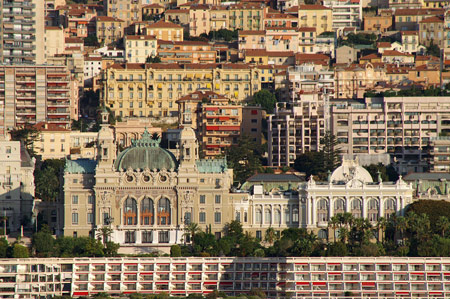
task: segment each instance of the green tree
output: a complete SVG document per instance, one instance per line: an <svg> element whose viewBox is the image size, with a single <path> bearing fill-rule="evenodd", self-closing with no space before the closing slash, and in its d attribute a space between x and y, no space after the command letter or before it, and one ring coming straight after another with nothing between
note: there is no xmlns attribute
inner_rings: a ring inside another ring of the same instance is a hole
<svg viewBox="0 0 450 299"><path fill-rule="evenodd" d="M445 236L446 231L448 231L450 227L450 222L449 218L444 216L440 216L436 222L436 226L437 228L440 232L442 238L446 237Z"/></svg>
<svg viewBox="0 0 450 299"><path fill-rule="evenodd" d="M176 245L172 245L170 249L170 256L173 257L181 257L181 249L179 245L175 244Z"/></svg>
<svg viewBox="0 0 450 299"><path fill-rule="evenodd" d="M276 232L273 227L269 227L265 232L265 236L264 240L271 245L273 245L273 244L277 238L277 236Z"/></svg>
<svg viewBox="0 0 450 299"><path fill-rule="evenodd" d="M228 167L233 169L234 181L241 184L245 182L248 178L254 174L262 171L262 166L261 157L263 153L262 148L255 143L252 139L242 134L240 138L239 138L237 146L232 146L226 149L225 155L227 159Z"/></svg>
<svg viewBox="0 0 450 299"><path fill-rule="evenodd" d="M158 56L148 56L146 59L146 63L161 63L161 58Z"/></svg>
<svg viewBox="0 0 450 299"><path fill-rule="evenodd" d="M323 152L306 152L306 153L299 155L294 162L294 169L300 172L304 172L307 178L312 175L317 175L325 173L323 161L324 161Z"/></svg>
<svg viewBox="0 0 450 299"><path fill-rule="evenodd" d="M63 169L65 164L65 160L53 159L46 159L43 163L39 163L34 172L35 178L35 188L36 197L41 199L45 201L59 201L61 194L61 173Z"/></svg>
<svg viewBox="0 0 450 299"><path fill-rule="evenodd" d="M266 112L270 114L274 112L273 111L275 107L277 101L275 95L271 92L265 89L262 89L254 94L252 100L251 99L251 104L256 105L260 105Z"/></svg>
<svg viewBox="0 0 450 299"><path fill-rule="evenodd" d="M348 254L348 248L346 244L342 242L335 242L333 243L328 245L328 247L326 252L327 256L339 256L337 257L347 256Z"/></svg>
<svg viewBox="0 0 450 299"><path fill-rule="evenodd" d="M337 168L340 163L340 152L341 152L338 148L339 141L338 143L336 136L334 135L329 131L327 131L324 136L321 140L323 155L323 159L324 167L325 171L329 171L331 172L335 170Z"/></svg>
<svg viewBox="0 0 450 299"><path fill-rule="evenodd" d="M0 238L0 258L5 258L7 257L9 244L6 238L5 237L1 237L3 238Z"/></svg>
<svg viewBox="0 0 450 299"><path fill-rule="evenodd" d="M427 48L426 46L426 51L428 55L437 56L435 57L440 57L440 50L439 46L436 45L432 39L430 42L430 44Z"/></svg>
<svg viewBox="0 0 450 299"><path fill-rule="evenodd" d="M14 244L12 247L12 253L11 257L14 258L28 258L29 256L29 252L28 248L22 245L18 244Z"/></svg>
<svg viewBox="0 0 450 299"><path fill-rule="evenodd" d="M193 246L194 244L194 237L197 233L201 232L201 230L198 224L193 222L191 223L185 227L185 236L189 237L192 243Z"/></svg>
<svg viewBox="0 0 450 299"><path fill-rule="evenodd" d="M33 146L34 142L39 138L40 132L33 126L29 124L25 124L23 127L17 128L9 132L11 136L11 140L16 141L21 141L27 150L30 155L34 156L35 152Z"/></svg>
<svg viewBox="0 0 450 299"><path fill-rule="evenodd" d="M94 34L92 35L90 35L84 38L84 45L87 46L97 47L100 46L100 43L99 43L96 35Z"/></svg>
<svg viewBox="0 0 450 299"><path fill-rule="evenodd" d="M113 230L111 227L107 226L103 226L98 230L96 235L98 240L102 241L104 246L106 247L106 243L111 240L110 239L113 232Z"/></svg>
<svg viewBox="0 0 450 299"><path fill-rule="evenodd" d="M328 223L328 227L332 229L333 233L333 242L336 242L336 230L339 226L339 218L335 215L334 217L333 215Z"/></svg>
<svg viewBox="0 0 450 299"><path fill-rule="evenodd" d="M114 257L118 255L118 251L120 247L120 244L114 242L108 241L105 246L104 251L104 255L107 257Z"/></svg>
<svg viewBox="0 0 450 299"><path fill-rule="evenodd" d="M36 252L37 255L41 257L49 257L53 255L54 253L55 240L47 226L45 225L39 232L35 233L32 237L32 247Z"/></svg>

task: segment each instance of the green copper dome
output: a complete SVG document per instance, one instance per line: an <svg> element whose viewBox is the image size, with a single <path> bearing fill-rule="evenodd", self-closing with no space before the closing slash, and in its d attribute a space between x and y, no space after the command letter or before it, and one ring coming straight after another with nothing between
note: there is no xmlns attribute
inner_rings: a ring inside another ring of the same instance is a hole
<svg viewBox="0 0 450 299"><path fill-rule="evenodd" d="M115 162L115 167L118 171L130 168L134 170L148 168L151 170L155 169L158 170L167 169L165 170L176 169L177 163L176 159L172 153L160 147L160 139L152 139L148 131L146 129L141 139L132 141L132 146L126 149L119 154Z"/></svg>

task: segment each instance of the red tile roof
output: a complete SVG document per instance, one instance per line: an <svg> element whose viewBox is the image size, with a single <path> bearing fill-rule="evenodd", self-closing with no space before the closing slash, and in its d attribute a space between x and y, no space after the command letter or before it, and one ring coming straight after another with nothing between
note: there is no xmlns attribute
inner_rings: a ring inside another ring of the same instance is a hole
<svg viewBox="0 0 450 299"><path fill-rule="evenodd" d="M163 20L161 20L148 26L146 27L149 28L171 28L182 29L182 26L175 24L171 22L167 22Z"/></svg>

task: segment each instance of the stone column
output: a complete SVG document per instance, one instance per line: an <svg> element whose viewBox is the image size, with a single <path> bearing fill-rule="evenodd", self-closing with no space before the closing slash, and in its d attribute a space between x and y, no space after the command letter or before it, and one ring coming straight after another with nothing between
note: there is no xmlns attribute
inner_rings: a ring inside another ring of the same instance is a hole
<svg viewBox="0 0 450 299"><path fill-rule="evenodd" d="M333 196L329 197L329 215L328 220L332 220L330 219L332 218L334 214L334 210L333 197L331 197Z"/></svg>

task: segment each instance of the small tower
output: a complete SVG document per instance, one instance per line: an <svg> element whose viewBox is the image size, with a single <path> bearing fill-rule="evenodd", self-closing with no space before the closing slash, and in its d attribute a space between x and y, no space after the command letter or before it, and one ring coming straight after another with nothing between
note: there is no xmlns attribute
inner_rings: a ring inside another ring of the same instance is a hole
<svg viewBox="0 0 450 299"><path fill-rule="evenodd" d="M101 127L98 134L98 148L97 146L98 154L97 152L98 164L100 166L111 167L116 157L116 147L114 141L114 137L112 129L109 126L108 119L109 121L109 113L105 107L103 107L101 113Z"/></svg>
<svg viewBox="0 0 450 299"><path fill-rule="evenodd" d="M193 129L189 127L184 127L180 134L180 148L179 146L180 154L180 165L185 166L191 165L195 165L196 161L199 159L198 146L197 138Z"/></svg>

